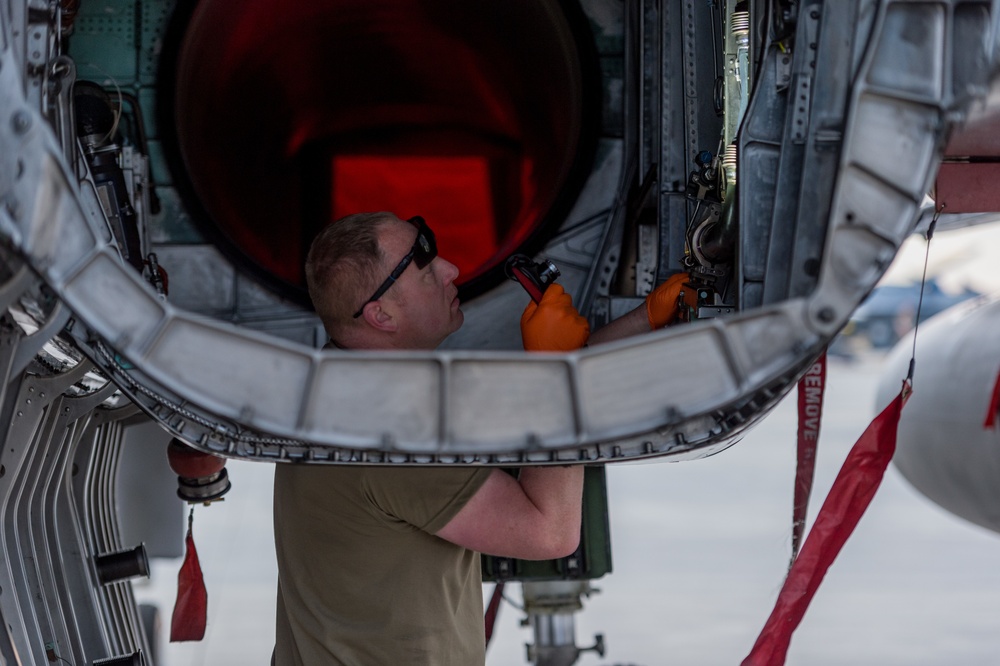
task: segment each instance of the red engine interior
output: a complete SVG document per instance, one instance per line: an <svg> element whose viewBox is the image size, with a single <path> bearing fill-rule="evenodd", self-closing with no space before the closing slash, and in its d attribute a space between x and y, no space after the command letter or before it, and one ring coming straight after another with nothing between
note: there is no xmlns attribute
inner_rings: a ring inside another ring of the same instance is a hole
<svg viewBox="0 0 1000 666"><path fill-rule="evenodd" d="M302 290L302 262L312 237L328 222L355 211L390 210L403 218L421 214L436 232L442 254L461 269L460 285L484 280L526 242L538 240L561 203L570 204L589 167L586 124L591 98L586 52L591 39L585 23L569 19L564 3L452 2L441 0L249 0L236 6L225 0L202 0L193 9L177 45L172 112L183 172L202 212L226 250L282 284Z"/></svg>

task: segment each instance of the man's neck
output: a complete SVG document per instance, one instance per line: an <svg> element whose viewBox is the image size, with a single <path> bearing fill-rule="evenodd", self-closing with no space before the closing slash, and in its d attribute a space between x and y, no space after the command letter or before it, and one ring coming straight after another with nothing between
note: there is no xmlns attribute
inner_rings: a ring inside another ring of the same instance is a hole
<svg viewBox="0 0 1000 666"><path fill-rule="evenodd" d="M409 346L401 346L393 343L392 339L372 340L364 339L355 341L351 343L344 343L330 338L323 348L325 350L337 349L347 351L434 351L425 347Z"/></svg>

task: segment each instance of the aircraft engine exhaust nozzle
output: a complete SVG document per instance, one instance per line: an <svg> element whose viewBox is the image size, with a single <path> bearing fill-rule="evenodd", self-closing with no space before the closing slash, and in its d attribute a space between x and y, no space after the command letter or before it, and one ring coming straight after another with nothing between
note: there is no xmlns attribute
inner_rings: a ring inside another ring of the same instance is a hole
<svg viewBox="0 0 1000 666"><path fill-rule="evenodd" d="M160 91L161 126L176 134L171 169L208 236L232 259L290 299L304 294L301 266L311 240L326 223L352 213L388 210L404 218L424 215L442 241L442 254L458 266L465 298L501 283L504 259L525 244L538 244L569 209L589 173L597 140L600 81L592 35L577 6L552 0L519 4L516 11L498 0L465 3L442 0L249 0L235 14L230 1L202 0L165 46L167 66L177 73Z"/></svg>

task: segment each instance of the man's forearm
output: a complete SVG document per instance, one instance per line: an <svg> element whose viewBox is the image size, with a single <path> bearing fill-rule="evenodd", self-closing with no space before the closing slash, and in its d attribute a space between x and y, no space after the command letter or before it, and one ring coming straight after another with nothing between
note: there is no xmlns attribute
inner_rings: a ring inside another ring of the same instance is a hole
<svg viewBox="0 0 1000 666"><path fill-rule="evenodd" d="M580 534L584 469L582 465L573 466L545 466L521 468L518 480L525 494L543 516L552 531L552 537L557 538L567 552L575 550Z"/></svg>
<svg viewBox="0 0 1000 666"><path fill-rule="evenodd" d="M640 334L647 333L651 330L645 305L641 305L593 332L588 339L588 345L599 344Z"/></svg>

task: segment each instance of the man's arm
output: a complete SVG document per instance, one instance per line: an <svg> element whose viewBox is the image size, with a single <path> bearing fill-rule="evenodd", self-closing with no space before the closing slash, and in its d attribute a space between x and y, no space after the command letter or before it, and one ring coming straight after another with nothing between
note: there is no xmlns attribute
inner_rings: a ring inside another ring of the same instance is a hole
<svg viewBox="0 0 1000 666"><path fill-rule="evenodd" d="M679 302L682 297L685 307L693 309L697 307L697 291L693 286L686 284L689 279L688 273L677 273L659 285L646 298L644 304L593 332L589 337L588 344L592 345L624 338L658 329L674 323L678 315L680 306Z"/></svg>
<svg viewBox="0 0 1000 666"><path fill-rule="evenodd" d="M641 305L631 311L592 332L588 340L588 345L595 345L649 332L651 329L648 320L646 306Z"/></svg>
<svg viewBox="0 0 1000 666"><path fill-rule="evenodd" d="M543 560L567 556L576 550L580 539L584 466L522 467L518 480L501 470L494 470L479 490L453 518L436 535L455 544L486 554L530 560Z"/></svg>

